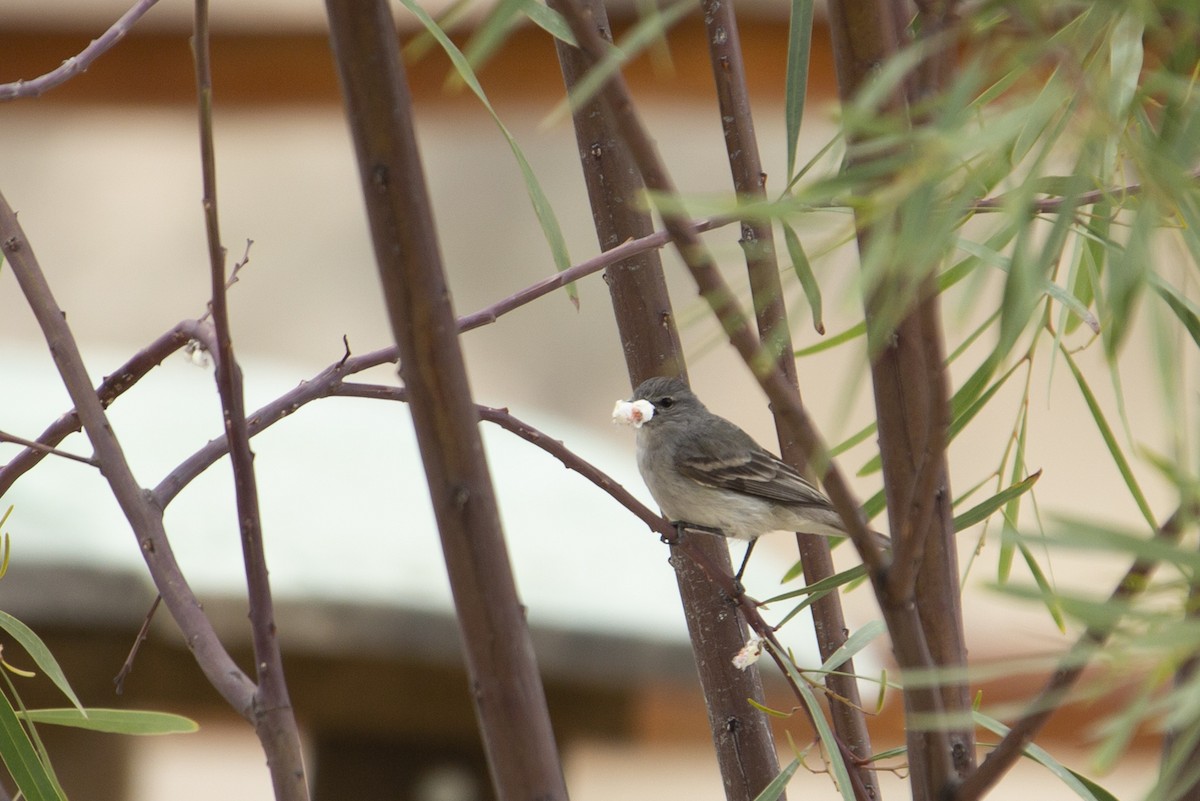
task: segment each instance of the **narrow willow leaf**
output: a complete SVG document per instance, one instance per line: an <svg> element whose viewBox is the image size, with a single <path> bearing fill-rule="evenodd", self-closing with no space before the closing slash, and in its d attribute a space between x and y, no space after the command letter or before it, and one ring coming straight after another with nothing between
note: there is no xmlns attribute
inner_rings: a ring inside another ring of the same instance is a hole
<svg viewBox="0 0 1200 801"><path fill-rule="evenodd" d="M1155 203L1150 198L1143 198L1128 231L1125 247L1113 253L1109 267L1105 274L1105 298L1107 302L1106 329L1104 340L1105 351L1110 360L1114 359L1123 342L1132 328L1135 306L1147 282L1146 277L1153 260L1151 241L1157 232L1158 216Z"/></svg>
<svg viewBox="0 0 1200 801"><path fill-rule="evenodd" d="M414 14L426 29L439 43L464 81L492 117L508 144L521 171L534 210L550 249L557 268L560 272L571 266L570 258L562 232L552 208L523 152L492 106L470 65L462 53L446 34L414 0L400 0L404 7ZM577 291L573 284L565 288L570 299L578 306Z"/></svg>
<svg viewBox="0 0 1200 801"><path fill-rule="evenodd" d="M786 245L794 270L801 284L811 311L814 327L818 334L824 335L825 331L823 319L821 290L813 272L810 263L800 240L792 226L784 222L782 226Z"/></svg>
<svg viewBox="0 0 1200 801"><path fill-rule="evenodd" d="M854 632L821 666L820 671L825 672L838 670L862 650L886 631L886 627L883 621L879 619L870 621Z"/></svg>
<svg viewBox="0 0 1200 801"><path fill-rule="evenodd" d="M825 578L799 589L778 595L763 601L765 605L784 600L805 596L804 600L785 615L776 626L782 626L806 608L840 587L865 578L867 574L864 566L860 564L854 567ZM799 575L802 571L802 565L797 562L784 578L785 582Z"/></svg>
<svg viewBox="0 0 1200 801"><path fill-rule="evenodd" d="M612 76L626 63L647 47L660 40L664 32L696 6L689 0L678 0L656 15L642 19L614 47L610 47L606 57L594 65L575 85L566 99L555 106L540 123L541 129L553 127L567 118L573 108L578 108L589 102ZM401 0L407 5L411 0Z"/></svg>
<svg viewBox="0 0 1200 801"><path fill-rule="evenodd" d="M1057 593L1055 592L1043 570L1027 546L1022 542L1017 541L1017 545L1041 594L1043 602L1060 632L1066 633L1066 626L1064 612Z"/></svg>
<svg viewBox="0 0 1200 801"><path fill-rule="evenodd" d="M65 797L59 791L56 780L41 760L7 696L0 693L0 756L21 793L27 801L65 801Z"/></svg>
<svg viewBox="0 0 1200 801"><path fill-rule="evenodd" d="M529 19L536 25L557 39L573 46L577 46L574 35L564 18L556 11L539 2L530 2L525 5L522 10Z"/></svg>
<svg viewBox="0 0 1200 801"><path fill-rule="evenodd" d="M998 580L1002 585L1009 578L1016 547L1019 543L1019 536L1015 528L1019 517L1021 497L1019 495L1006 503L1001 534L1001 544L997 567ZM1013 458L1010 474L1014 484L1024 470L1024 456L1027 442L1028 424L1028 403L1027 399L1021 404L1016 441L1016 451Z"/></svg>
<svg viewBox="0 0 1200 801"><path fill-rule="evenodd" d="M866 323L862 322L855 325L845 331L807 347L794 351L794 357L799 358L816 354L866 335Z"/></svg>
<svg viewBox="0 0 1200 801"><path fill-rule="evenodd" d="M800 765L799 757L794 759L755 797L754 801L777 801L783 794L786 787Z"/></svg>
<svg viewBox="0 0 1200 801"><path fill-rule="evenodd" d="M947 432L948 442L952 442L967 426L979 412L983 410L995 395L1007 382L1011 376L1026 362L1019 362L1014 365L992 384L972 403L960 412L955 413L952 404L952 418Z"/></svg>
<svg viewBox="0 0 1200 801"><path fill-rule="evenodd" d="M789 184L795 175L794 170L800 129L804 111L808 79L814 4L813 0L792 0L789 25L787 59L785 75L785 124L787 147L787 172Z"/></svg>
<svg viewBox="0 0 1200 801"><path fill-rule="evenodd" d="M478 71L503 42L514 25L520 18L525 7L534 4L533 0L498 0L475 29L470 38L463 48L463 54L473 70Z"/></svg>
<svg viewBox="0 0 1200 801"><path fill-rule="evenodd" d="M775 717L783 719L789 718L793 715L793 711L785 711L772 708L761 703L752 698L746 698L747 702L752 706L765 714Z"/></svg>
<svg viewBox="0 0 1200 801"><path fill-rule="evenodd" d="M807 707L820 739L825 745L831 774L835 781L843 801L856 801L854 790L841 751L837 746L836 737L825 717L824 708L804 678L799 675L791 661L781 654L781 658L789 675ZM773 647L768 643L766 647Z"/></svg>
<svg viewBox="0 0 1200 801"><path fill-rule="evenodd" d="M19 716L37 724L59 725L101 732L134 735L158 735L196 732L200 727L194 720L178 715L153 711L88 708L85 715L79 710L70 708L31 710Z"/></svg>
<svg viewBox="0 0 1200 801"><path fill-rule="evenodd" d="M82 710L82 705L69 684L61 668L44 642L26 625L8 613L0 611L0 628L13 637L35 662L41 672L51 680L77 709Z"/></svg>
<svg viewBox="0 0 1200 801"><path fill-rule="evenodd" d="M1056 300L1078 317L1084 323L1096 333L1100 333L1101 329L1099 322L1089 308L1069 291L1049 280L1043 277L1037 280L1036 292L1027 300L1034 306L1043 294ZM1010 274L1012 273L1012 260L1002 254L983 245L965 240L960 240L957 246L961 250L978 255L984 263L990 264ZM1002 336L1002 343L1007 341Z"/></svg>
<svg viewBox="0 0 1200 801"><path fill-rule="evenodd" d="M830 457L835 457L843 453L871 437L877 431L877 422L873 421L857 432L828 450Z"/></svg>
<svg viewBox="0 0 1200 801"><path fill-rule="evenodd" d="M1164 301L1187 331L1196 345L1200 347L1200 318L1194 309L1190 300L1183 296L1173 287L1161 280L1152 279L1151 285L1156 294Z"/></svg>
<svg viewBox="0 0 1200 801"><path fill-rule="evenodd" d="M1023 754L1044 767L1068 788L1087 801L1110 801L1112 795L1106 792L1101 795L1094 794L1091 788L1095 783L1080 781L1079 777L1056 760L1051 754L1040 747L1031 743L1024 748ZM1002 737L1008 733L1009 727L997 720L979 712L974 712L973 716L976 724Z"/></svg>
<svg viewBox="0 0 1200 801"><path fill-rule="evenodd" d="M886 505L886 497L882 488L869 498L863 505L863 511L867 519L872 519L882 512Z"/></svg>
<svg viewBox="0 0 1200 801"><path fill-rule="evenodd" d="M1082 237L1082 245L1071 281L1070 294L1089 310L1095 301L1096 281L1103 275L1109 249L1106 243L1109 236L1111 205L1107 200L1094 205L1092 218L1086 225L1087 236ZM1082 320L1077 316L1067 318L1062 326L1066 334L1073 333Z"/></svg>
<svg viewBox="0 0 1200 801"><path fill-rule="evenodd" d="M1042 471L1038 470L1019 483L1011 485L1006 489L982 502L954 518L953 523L955 532L960 532L986 519L1003 506L1012 500L1031 489L1041 476Z"/></svg>
<svg viewBox="0 0 1200 801"><path fill-rule="evenodd" d="M1157 530L1158 526L1151 508L1134 475L1131 467L1119 445L1095 396L1082 373L1066 348L1060 348L1060 352L1063 356L1074 377L1095 422L1119 472L1143 516L1153 530Z"/></svg>

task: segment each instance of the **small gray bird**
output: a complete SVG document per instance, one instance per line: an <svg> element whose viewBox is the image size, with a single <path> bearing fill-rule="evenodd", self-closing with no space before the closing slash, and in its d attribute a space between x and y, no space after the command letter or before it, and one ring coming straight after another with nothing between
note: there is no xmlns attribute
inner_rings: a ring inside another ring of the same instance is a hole
<svg viewBox="0 0 1200 801"><path fill-rule="evenodd" d="M677 378L658 377L647 379L637 388L631 401L618 401L613 420L635 426L637 458L640 473L664 515L671 521L719 531L725 536L752 541L764 533L780 530L807 532L829 536L846 536L844 525L830 500L793 468L756 443L752 437L735 424L709 411L691 390Z"/></svg>

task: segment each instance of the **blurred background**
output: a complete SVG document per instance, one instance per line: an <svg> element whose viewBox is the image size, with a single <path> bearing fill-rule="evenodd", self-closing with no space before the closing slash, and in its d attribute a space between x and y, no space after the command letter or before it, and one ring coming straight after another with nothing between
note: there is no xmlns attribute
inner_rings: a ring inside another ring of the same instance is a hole
<svg viewBox="0 0 1200 801"><path fill-rule="evenodd" d="M255 440L270 563L293 700L308 743L316 796L461 801L489 797L435 531L405 409L372 401L335 399L312 404ZM16 209L97 381L178 321L203 313L208 292L190 39L191 5L162 0L119 45L77 78L43 96L0 105L0 189ZM234 262L252 239L248 263L230 294L235 342L246 375L248 408L257 408L342 357L390 344L320 2L251 0L214 4L213 68L222 237ZM637 521L549 457L498 431L487 430L489 457L574 799L718 799L722 794L666 549ZM164 708L200 719L199 734L147 740L54 732L48 739L68 792L90 799L271 798L268 778L254 734L210 690L163 613L120 698L111 685L153 597L135 543L98 474L79 464L50 460L22 479L0 502L12 505L13 566L0 585L0 605L43 634L87 705ZM431 47L408 65L419 118L418 134L457 313L474 312L555 271L508 145L473 96L452 84L448 60ZM462 337L476 401L504 408L565 443L648 501L633 466L632 435L608 423L612 403L630 390L603 279L580 281L578 309L560 292ZM552 42L527 24L488 63L479 76L490 99L523 149L559 217L574 263L598 250L569 121L545 122L563 94ZM706 199L727 200L730 185L701 22L692 16L631 67L627 76L678 184L703 215ZM1135 525L1139 518L1075 387L1041 366L1027 461L1045 471L1037 489L1040 508L1079 510ZM110 409L138 479L150 487L221 429L210 368L175 355ZM240 560L226 461L181 494L166 517L179 556L223 634L248 655ZM126 10L113 0L7 0L0 8L0 82L35 78L78 52ZM0 270L0 430L32 438L69 406L39 332L8 270ZM722 340L672 253L663 254L696 390L709 405L773 446L769 415L751 377ZM1037 604L1022 606L988 592L995 546L973 530L960 541L964 565L978 544L981 555L968 580L967 625L972 657L980 663L1059 651L1069 642ZM780 190L786 173L782 91L787 39L786 3L742 3L741 34L769 189ZM801 390L828 441L840 442L873 417L861 343L851 344L800 361ZM826 295L826 330L836 335L861 318L848 216L826 214L800 224ZM836 133L833 72L824 24L819 15L799 162L814 157ZM950 451L955 483L965 489L994 469L1012 428L1009 418L978 422ZM1139 440L1153 447L1171 437L1172 421L1158 418L1152 359L1134 360L1122 379ZM1079 703L1058 716L1042 744L1085 772L1094 707ZM773 596L796 551L788 535L764 540L746 584L757 598ZM1148 786L1154 745L1140 742L1103 784L1120 796ZM1106 588L1122 566L1056 554L1055 581ZM784 275L797 347L818 342L796 279ZM999 792L1009 798L1029 787L1048 799L1070 792L1030 765ZM987 685L988 699L1022 698L1038 685L1037 672L1010 672ZM736 227L707 236L735 285L743 286ZM979 313L968 297L948 298L947 323L958 336ZM897 698L880 714L876 748L900 744ZM853 626L874 619L874 602L863 587L847 596ZM834 795L827 776L800 771L792 792ZM842 457L851 473L874 453L871 439ZM890 663L882 645L858 664L869 675ZM618 31L636 17L634 4L615 3L611 10ZM778 722L802 746L811 738L801 719ZM1149 483L1150 504L1165 515L1170 495ZM878 490L877 474L854 478L862 498ZM810 645L799 620L788 632L800 652ZM37 682L27 701L59 705ZM397 13L407 39L417 33L414 19ZM86 442L73 436L62 447L86 454ZM1102 381L1101 402L1116 403Z"/></svg>

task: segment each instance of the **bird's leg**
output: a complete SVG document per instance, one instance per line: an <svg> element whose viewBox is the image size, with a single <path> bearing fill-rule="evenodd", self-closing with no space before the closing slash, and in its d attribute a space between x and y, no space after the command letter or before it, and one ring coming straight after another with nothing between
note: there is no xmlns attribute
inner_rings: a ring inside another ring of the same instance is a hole
<svg viewBox="0 0 1200 801"><path fill-rule="evenodd" d="M753 550L758 539L751 539L748 545L741 565L734 576L734 579L740 587L742 578Z"/></svg>

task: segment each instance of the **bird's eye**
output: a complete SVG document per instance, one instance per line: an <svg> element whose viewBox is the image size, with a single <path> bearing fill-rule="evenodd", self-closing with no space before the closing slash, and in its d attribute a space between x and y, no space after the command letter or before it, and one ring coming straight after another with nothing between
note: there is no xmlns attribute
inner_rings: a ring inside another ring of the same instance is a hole
<svg viewBox="0 0 1200 801"><path fill-rule="evenodd" d="M663 408L669 408L673 405L674 401L672 397L667 396L662 398L659 402L659 406Z"/></svg>

